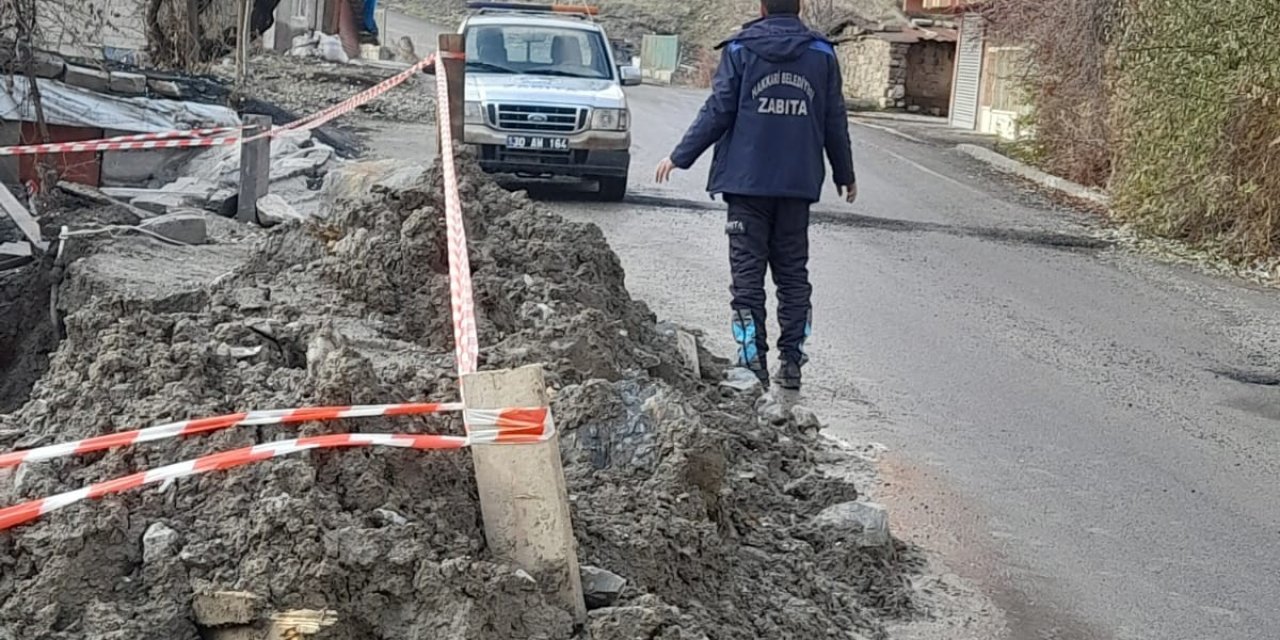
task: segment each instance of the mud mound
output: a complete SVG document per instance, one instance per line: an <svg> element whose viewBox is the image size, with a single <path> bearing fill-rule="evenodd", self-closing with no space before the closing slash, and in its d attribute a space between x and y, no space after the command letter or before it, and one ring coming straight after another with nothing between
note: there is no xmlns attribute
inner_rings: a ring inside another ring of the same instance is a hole
<svg viewBox="0 0 1280 640"><path fill-rule="evenodd" d="M572 224L504 191L466 166L462 186L472 252L484 368L547 363L582 560L629 580L616 605L593 610L584 628L550 604L527 574L493 560L485 547L469 456L459 452L431 453L384 451L314 452L184 481L66 510L0 537L0 639L200 639L192 608L193 595L220 590L252 591L274 609L335 609L339 621L319 638L570 639L883 638L881 618L911 612L903 549L860 549L844 531L814 531L808 520L825 507L857 497L853 486L822 474L815 437L791 427L761 427L752 416L749 397L730 397L679 369L672 339L657 331L652 314L625 291L621 266L596 227ZM175 419L255 408L456 398L439 171L433 170L414 183L340 202L328 224L273 231L247 264L211 286L180 296L125 284L78 301L66 320L67 336L28 404L0 420L26 430L19 447L43 444ZM215 451L295 436L299 430L262 427L26 466L0 484L0 499L9 504ZM346 424L310 423L301 432L459 431L455 419L399 419ZM68 285L88 276L70 269Z"/></svg>

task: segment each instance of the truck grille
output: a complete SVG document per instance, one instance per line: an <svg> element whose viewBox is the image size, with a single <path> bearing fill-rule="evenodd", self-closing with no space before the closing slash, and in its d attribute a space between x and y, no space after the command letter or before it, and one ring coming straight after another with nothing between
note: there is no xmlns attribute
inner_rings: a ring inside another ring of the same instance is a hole
<svg viewBox="0 0 1280 640"><path fill-rule="evenodd" d="M489 119L499 130L547 133L575 133L586 128L588 113L586 108L532 105L498 104L489 106Z"/></svg>

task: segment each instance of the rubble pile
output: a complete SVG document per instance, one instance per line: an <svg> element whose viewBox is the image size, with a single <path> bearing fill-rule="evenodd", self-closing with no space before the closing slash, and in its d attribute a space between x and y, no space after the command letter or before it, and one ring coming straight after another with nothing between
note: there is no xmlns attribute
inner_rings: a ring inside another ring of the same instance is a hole
<svg viewBox="0 0 1280 640"><path fill-rule="evenodd" d="M703 380L682 368L673 333L626 293L621 265L595 226L569 223L520 196L504 192L468 164L461 170L484 369L546 364L591 612L584 627L552 605L529 574L494 560L485 547L469 454L462 452L349 451L307 453L71 507L0 537L0 640L213 638L207 598L229 590L270 611L334 611L319 638L583 639L884 638L882 619L913 614L910 551L862 529L850 509L828 509L857 499L856 488L824 470L842 460L796 423L762 424L751 409L756 395L720 389L724 365L703 352ZM439 170L416 171L385 164L348 167L329 178L332 209L325 220L281 226L251 246L167 247L186 258L137 274L141 244L103 243L69 268L62 297L67 335L24 406L0 419L0 432L21 433L14 446L28 447L177 419L253 409L457 398ZM336 432L461 432L456 416L248 428L25 466L0 482L0 501L9 504L217 451L305 434Z"/></svg>

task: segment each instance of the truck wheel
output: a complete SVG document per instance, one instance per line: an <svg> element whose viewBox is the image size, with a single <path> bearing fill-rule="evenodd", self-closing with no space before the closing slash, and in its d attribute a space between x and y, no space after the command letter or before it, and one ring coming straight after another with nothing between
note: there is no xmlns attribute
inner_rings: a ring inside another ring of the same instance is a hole
<svg viewBox="0 0 1280 640"><path fill-rule="evenodd" d="M627 191L628 181L627 176L621 177L603 177L599 179L599 196L601 200L612 202L619 202L624 199Z"/></svg>

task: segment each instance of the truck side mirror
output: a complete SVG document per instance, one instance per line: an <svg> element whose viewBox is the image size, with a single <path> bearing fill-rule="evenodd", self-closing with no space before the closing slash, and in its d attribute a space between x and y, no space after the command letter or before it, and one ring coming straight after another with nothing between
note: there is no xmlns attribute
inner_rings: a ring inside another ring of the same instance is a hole
<svg viewBox="0 0 1280 640"><path fill-rule="evenodd" d="M620 65L619 67L621 82L622 86L636 86L642 84L642 77L640 68L632 65Z"/></svg>

